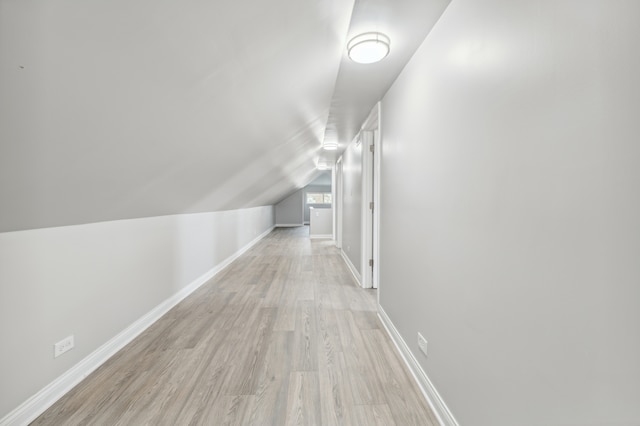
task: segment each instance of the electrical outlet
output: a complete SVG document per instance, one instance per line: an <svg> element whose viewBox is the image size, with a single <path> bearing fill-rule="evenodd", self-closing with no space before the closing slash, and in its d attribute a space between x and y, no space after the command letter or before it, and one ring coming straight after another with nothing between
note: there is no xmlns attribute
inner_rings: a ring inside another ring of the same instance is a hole
<svg viewBox="0 0 640 426"><path fill-rule="evenodd" d="M74 347L74 337L75 336L71 335L60 341L55 344L54 345L54 358L56 358L66 352L70 350Z"/></svg>
<svg viewBox="0 0 640 426"><path fill-rule="evenodd" d="M425 356L427 356L427 340L420 334L422 333L418 333L418 346Z"/></svg>

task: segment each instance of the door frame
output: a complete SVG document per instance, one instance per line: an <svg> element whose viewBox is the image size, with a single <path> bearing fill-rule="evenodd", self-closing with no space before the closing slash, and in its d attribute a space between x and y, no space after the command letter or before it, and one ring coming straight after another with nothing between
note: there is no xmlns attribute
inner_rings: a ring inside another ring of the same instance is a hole
<svg viewBox="0 0 640 426"><path fill-rule="evenodd" d="M342 238L343 216L342 217L343 209L343 166L342 157L340 157L335 164L332 175L332 196L335 201L334 210L334 240L337 248L342 248Z"/></svg>
<svg viewBox="0 0 640 426"><path fill-rule="evenodd" d="M361 136L363 141L362 170L362 257L361 261L362 283L362 288L379 288L379 247L380 241L379 237L380 219L380 154L381 148L380 133L380 114L381 104L379 101L373 109L361 127ZM373 155L369 154L370 146L373 146ZM369 259L373 260L373 267L369 266ZM372 202L373 211L369 208Z"/></svg>

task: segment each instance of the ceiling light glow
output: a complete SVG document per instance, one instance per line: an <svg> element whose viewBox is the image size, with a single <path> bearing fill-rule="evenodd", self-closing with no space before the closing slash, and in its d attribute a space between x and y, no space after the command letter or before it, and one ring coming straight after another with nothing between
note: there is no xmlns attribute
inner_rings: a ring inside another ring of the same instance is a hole
<svg viewBox="0 0 640 426"><path fill-rule="evenodd" d="M363 64L369 64L381 61L383 59L390 53L390 38L383 34L376 32L367 32L359 35L351 39L347 46L348 54L349 58L355 62Z"/></svg>
<svg viewBox="0 0 640 426"><path fill-rule="evenodd" d="M317 164L317 169L320 170L329 170L332 168L330 164L327 161L323 160L319 160Z"/></svg>
<svg viewBox="0 0 640 426"><path fill-rule="evenodd" d="M338 142L336 141L326 141L326 139L323 143L323 149L328 150L337 150L338 146Z"/></svg>

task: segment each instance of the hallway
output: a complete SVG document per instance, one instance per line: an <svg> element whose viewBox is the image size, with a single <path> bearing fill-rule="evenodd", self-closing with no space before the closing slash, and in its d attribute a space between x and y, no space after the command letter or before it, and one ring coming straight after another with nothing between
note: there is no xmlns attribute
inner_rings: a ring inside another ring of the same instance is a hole
<svg viewBox="0 0 640 426"><path fill-rule="evenodd" d="M309 240L307 227L276 229L241 257L169 312L32 423L38 425L116 424L127 425L153 424L176 425L190 424L285 425L434 425L438 424L377 317L375 292L358 288L333 243L327 240Z"/></svg>

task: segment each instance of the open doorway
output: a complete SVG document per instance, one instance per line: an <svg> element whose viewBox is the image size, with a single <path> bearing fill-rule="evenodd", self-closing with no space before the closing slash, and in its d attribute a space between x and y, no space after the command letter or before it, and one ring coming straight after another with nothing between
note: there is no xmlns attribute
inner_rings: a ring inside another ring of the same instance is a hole
<svg viewBox="0 0 640 426"><path fill-rule="evenodd" d="M379 267L378 263L379 229L379 193L380 159L378 147L380 143L379 118L379 103L373 110L354 139L346 148L337 162L334 172L336 208L335 220L336 224L336 245L340 250L341 256L362 288L378 288Z"/></svg>

